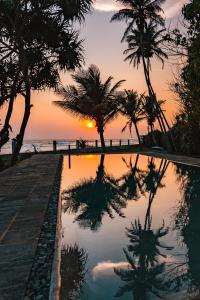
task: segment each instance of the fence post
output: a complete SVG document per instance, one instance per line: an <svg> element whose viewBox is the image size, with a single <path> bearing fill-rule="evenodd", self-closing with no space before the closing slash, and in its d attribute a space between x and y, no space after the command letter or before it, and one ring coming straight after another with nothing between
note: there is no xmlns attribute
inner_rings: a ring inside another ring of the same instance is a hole
<svg viewBox="0 0 200 300"><path fill-rule="evenodd" d="M69 169L71 169L71 145L68 145L68 159L69 165Z"/></svg>
<svg viewBox="0 0 200 300"><path fill-rule="evenodd" d="M95 143L95 147L98 148L98 140L96 140Z"/></svg>
<svg viewBox="0 0 200 300"><path fill-rule="evenodd" d="M128 138L128 146L130 146L130 140Z"/></svg>
<svg viewBox="0 0 200 300"><path fill-rule="evenodd" d="M55 141L53 141L53 152L56 153L57 151L57 142Z"/></svg>
<svg viewBox="0 0 200 300"><path fill-rule="evenodd" d="M79 149L79 140L76 140L76 149Z"/></svg>
<svg viewBox="0 0 200 300"><path fill-rule="evenodd" d="M12 139L12 154L14 154L16 146L16 139Z"/></svg>
<svg viewBox="0 0 200 300"><path fill-rule="evenodd" d="M120 139L119 144L120 148L122 145L122 141Z"/></svg>
<svg viewBox="0 0 200 300"><path fill-rule="evenodd" d="M110 140L110 147L112 147L112 140Z"/></svg>

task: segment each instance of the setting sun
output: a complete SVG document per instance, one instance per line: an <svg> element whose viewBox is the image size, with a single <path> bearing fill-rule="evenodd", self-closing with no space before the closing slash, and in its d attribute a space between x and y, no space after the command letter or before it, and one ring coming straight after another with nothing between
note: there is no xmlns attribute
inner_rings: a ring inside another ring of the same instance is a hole
<svg viewBox="0 0 200 300"><path fill-rule="evenodd" d="M86 124L87 128L91 129L94 128L94 123L92 121L88 121Z"/></svg>

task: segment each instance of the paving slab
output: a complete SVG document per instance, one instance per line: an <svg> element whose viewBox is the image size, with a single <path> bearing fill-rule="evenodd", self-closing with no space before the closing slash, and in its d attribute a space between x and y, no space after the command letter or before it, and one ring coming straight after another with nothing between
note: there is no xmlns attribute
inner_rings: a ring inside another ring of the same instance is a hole
<svg viewBox="0 0 200 300"><path fill-rule="evenodd" d="M48 206L60 159L60 155L36 155L28 159L23 161L15 166L0 173L0 300L19 300L24 299L28 280L34 260L38 242L46 211Z"/></svg>
<svg viewBox="0 0 200 300"><path fill-rule="evenodd" d="M158 152L152 151L141 151L140 153L144 155L157 157L158 158L169 160L173 162L182 164L191 166L200 167L200 158L195 157L191 157L182 155L171 154Z"/></svg>

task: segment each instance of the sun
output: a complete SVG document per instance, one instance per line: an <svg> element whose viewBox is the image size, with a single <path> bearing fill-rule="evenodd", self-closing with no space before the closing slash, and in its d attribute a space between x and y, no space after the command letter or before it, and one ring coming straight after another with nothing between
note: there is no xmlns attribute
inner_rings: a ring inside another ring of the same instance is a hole
<svg viewBox="0 0 200 300"><path fill-rule="evenodd" d="M91 129L94 128L94 123L91 121L87 121L87 125L86 123L87 128Z"/></svg>

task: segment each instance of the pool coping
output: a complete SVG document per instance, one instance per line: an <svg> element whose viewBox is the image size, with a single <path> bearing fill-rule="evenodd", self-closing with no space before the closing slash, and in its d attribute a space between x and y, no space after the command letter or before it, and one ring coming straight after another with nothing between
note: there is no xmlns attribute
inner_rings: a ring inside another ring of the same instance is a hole
<svg viewBox="0 0 200 300"><path fill-rule="evenodd" d="M50 287L49 296L49 300L59 300L60 296L61 280L60 270L61 260L61 241L62 221L62 210L61 189L62 176L63 162L63 156L61 156L62 167L60 171L60 180L59 184L60 190L58 198L57 219L56 233L55 236L54 254L52 266L51 277Z"/></svg>

